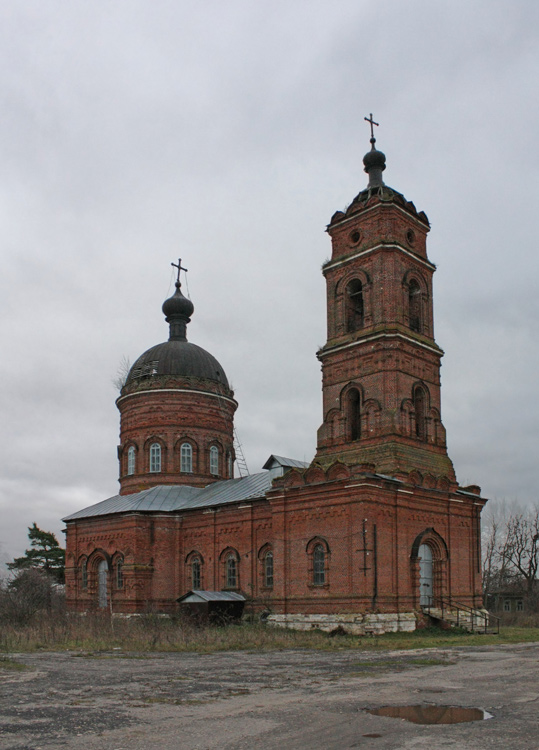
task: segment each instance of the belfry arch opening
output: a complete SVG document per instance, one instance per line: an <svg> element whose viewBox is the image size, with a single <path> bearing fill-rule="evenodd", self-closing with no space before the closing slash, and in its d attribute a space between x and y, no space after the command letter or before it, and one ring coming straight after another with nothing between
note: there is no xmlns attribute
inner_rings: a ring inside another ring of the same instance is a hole
<svg viewBox="0 0 539 750"><path fill-rule="evenodd" d="M363 287L362 282L358 279L352 279L346 287L345 311L346 323L346 328L347 332L355 331L363 326L364 318L364 310Z"/></svg>
<svg viewBox="0 0 539 750"><path fill-rule="evenodd" d="M420 286L416 279L412 279L409 283L408 291L409 325L411 330L420 333L422 328L421 303L422 298Z"/></svg>

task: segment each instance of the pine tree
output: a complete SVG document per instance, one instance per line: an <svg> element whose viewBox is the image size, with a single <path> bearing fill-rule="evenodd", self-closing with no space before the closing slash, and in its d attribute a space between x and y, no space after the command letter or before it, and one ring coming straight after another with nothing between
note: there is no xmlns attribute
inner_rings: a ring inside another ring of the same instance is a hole
<svg viewBox="0 0 539 750"><path fill-rule="evenodd" d="M65 550L60 547L55 535L52 533L41 530L35 523L28 529L28 536L31 543L31 549L27 549L24 555L7 564L7 566L10 570L21 571L28 568L34 568L43 571L55 578L57 582L64 583L65 559Z"/></svg>

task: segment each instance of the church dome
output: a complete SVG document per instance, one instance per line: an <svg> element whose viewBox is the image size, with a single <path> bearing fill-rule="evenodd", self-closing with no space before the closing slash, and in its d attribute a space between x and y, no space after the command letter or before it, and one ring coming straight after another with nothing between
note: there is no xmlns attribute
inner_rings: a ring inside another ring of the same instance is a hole
<svg viewBox="0 0 539 750"><path fill-rule="evenodd" d="M208 352L202 348L187 341L186 328L194 311L194 304L182 294L179 276L181 260L178 264L178 279L175 284L175 293L163 303L162 310L169 325L170 333L168 341L154 346L141 355L130 369L125 385L129 385L135 381L156 376L171 376L202 379L213 381L229 389L228 381L223 369L217 360Z"/></svg>
<svg viewBox="0 0 539 750"><path fill-rule="evenodd" d="M215 357L202 348L185 340L174 339L152 347L139 357L131 368L126 381L126 385L142 378L157 376L171 376L201 378L214 381L229 389L228 381L223 369Z"/></svg>

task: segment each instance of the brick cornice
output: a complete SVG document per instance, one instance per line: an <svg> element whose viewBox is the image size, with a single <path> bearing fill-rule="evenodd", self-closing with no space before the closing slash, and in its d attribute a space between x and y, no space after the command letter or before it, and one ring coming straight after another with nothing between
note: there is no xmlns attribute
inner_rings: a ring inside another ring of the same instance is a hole
<svg viewBox="0 0 539 750"><path fill-rule="evenodd" d="M408 250L397 243L393 242L391 243L380 243L372 247L367 248L348 256L329 262L323 266L322 271L324 275L330 270L334 270L351 262L376 251L385 250L397 250L430 270L435 271L437 267L429 261Z"/></svg>
<svg viewBox="0 0 539 750"><path fill-rule="evenodd" d="M389 333L383 332L379 333L368 334L357 340L343 344L332 346L326 349L320 349L317 354L318 359L321 360L328 356L337 352L357 347L367 343L382 339L393 339L397 338L412 344L418 347L426 350L439 356L443 356L443 350L435 344L431 345L411 337L399 332L395 332Z"/></svg>
<svg viewBox="0 0 539 750"><path fill-rule="evenodd" d="M204 395L228 402L237 408L238 404L236 400L226 396L208 391L185 388L157 388L155 389L147 389L138 391L121 396L116 401L116 405L118 406L129 398L145 396L149 394L162 393L187 393L195 395Z"/></svg>

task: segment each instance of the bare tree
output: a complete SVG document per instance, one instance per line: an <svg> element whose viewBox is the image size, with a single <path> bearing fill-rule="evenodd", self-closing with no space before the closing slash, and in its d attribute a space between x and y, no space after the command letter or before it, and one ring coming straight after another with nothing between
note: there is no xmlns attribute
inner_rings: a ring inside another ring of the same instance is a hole
<svg viewBox="0 0 539 750"><path fill-rule="evenodd" d="M120 392L126 383L129 372L131 368L130 358L124 355L123 355L118 366L116 376L112 380L114 386L119 390Z"/></svg>
<svg viewBox="0 0 539 750"><path fill-rule="evenodd" d="M522 580L525 584L527 596L530 598L534 592L537 580L537 575L539 564L539 507L527 514L520 513L509 517L507 522L505 538L500 548L500 559L512 571L514 575Z"/></svg>
<svg viewBox="0 0 539 750"><path fill-rule="evenodd" d="M505 504L493 508L483 522L483 591L486 604L488 594L519 592L528 599L528 606L533 607L538 594L537 575L539 571L539 506L527 510Z"/></svg>

